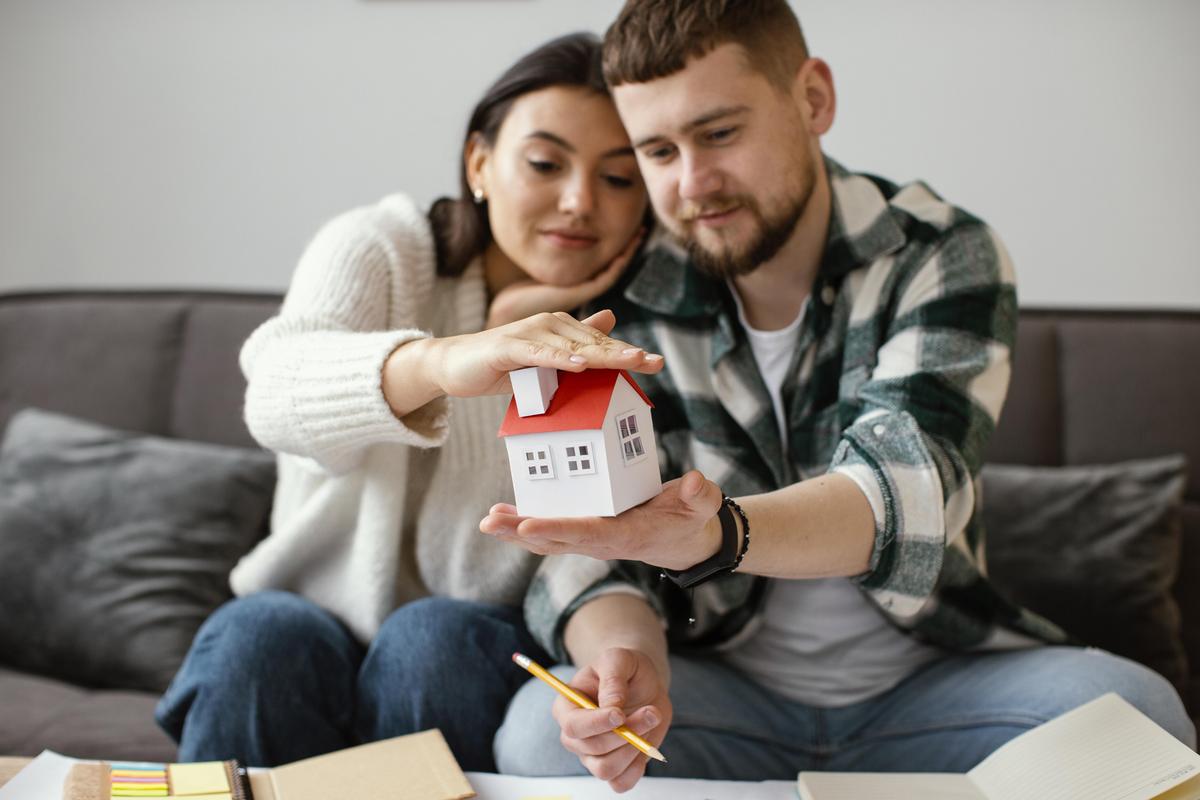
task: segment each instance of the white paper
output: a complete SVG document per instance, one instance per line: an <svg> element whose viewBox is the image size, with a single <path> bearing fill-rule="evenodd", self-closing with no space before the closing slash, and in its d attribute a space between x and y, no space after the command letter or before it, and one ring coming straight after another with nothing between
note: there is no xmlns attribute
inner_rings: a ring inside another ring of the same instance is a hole
<svg viewBox="0 0 1200 800"><path fill-rule="evenodd" d="M71 768L78 760L46 750L33 760L13 778L0 789L0 800L55 800L62 797L64 783Z"/></svg>
<svg viewBox="0 0 1200 800"><path fill-rule="evenodd" d="M827 773L806 771L800 773L798 784L801 800L920 800L987 800L966 775L958 774L934 773Z"/></svg>
<svg viewBox="0 0 1200 800"><path fill-rule="evenodd" d="M736 781L711 781L665 778L642 778L630 792L618 795L603 782L591 776L547 778L534 778L473 772L466 772L468 780L477 793L478 800L615 800L619 797L623 800L796 800L795 784L791 781L740 782Z"/></svg>

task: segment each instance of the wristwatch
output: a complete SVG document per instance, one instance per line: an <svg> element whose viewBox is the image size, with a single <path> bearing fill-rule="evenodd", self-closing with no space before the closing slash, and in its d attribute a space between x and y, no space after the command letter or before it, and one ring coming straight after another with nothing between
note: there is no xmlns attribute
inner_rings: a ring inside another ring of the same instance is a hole
<svg viewBox="0 0 1200 800"><path fill-rule="evenodd" d="M663 569L661 573L681 588L690 588L720 575L731 571L739 564L748 544L748 525L745 525L745 515L732 499L724 495L717 516L721 526L722 539L720 548L717 553L685 570L680 571ZM746 537L739 553L737 527L733 515L734 507L742 518Z"/></svg>

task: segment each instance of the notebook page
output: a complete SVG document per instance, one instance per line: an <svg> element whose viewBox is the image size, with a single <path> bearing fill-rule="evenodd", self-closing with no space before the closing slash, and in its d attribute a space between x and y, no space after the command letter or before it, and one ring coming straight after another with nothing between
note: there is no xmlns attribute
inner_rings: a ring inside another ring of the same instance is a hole
<svg viewBox="0 0 1200 800"><path fill-rule="evenodd" d="M1084 797L1094 800L1148 800L1196 775L1200 767L1200 757L1114 693L1109 693L1026 733L1004 745L967 774L990 800L1073 800Z"/></svg>
<svg viewBox="0 0 1200 800"><path fill-rule="evenodd" d="M844 773L803 771L798 776L798 790L802 800L862 800L867 797L873 800L988 800L965 775L958 774L934 773Z"/></svg>

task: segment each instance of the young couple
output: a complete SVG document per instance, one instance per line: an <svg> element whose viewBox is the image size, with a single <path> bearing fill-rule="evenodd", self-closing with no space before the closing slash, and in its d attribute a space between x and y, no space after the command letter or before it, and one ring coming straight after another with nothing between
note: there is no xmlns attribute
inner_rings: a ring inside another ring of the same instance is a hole
<svg viewBox="0 0 1200 800"><path fill-rule="evenodd" d="M1107 691L1116 691L1191 746L1196 734L1174 689L1153 671L1107 653L1071 646L1062 630L999 597L983 575L977 475L1006 392L1017 309L1012 267L995 233L918 182L903 186L845 170L819 147L837 108L830 67L809 55L797 20L784 0L629 0L601 45L585 34L557 39L520 60L491 87L472 115L464 145L462 195L423 212L400 194L332 220L305 251L280 313L253 334L242 352L249 429L280 457L272 533L232 573L236 598L207 620L157 713L186 760L235 757L264 766L423 728L440 727L464 768L535 774L591 773L625 791L647 771L646 759L610 730L623 722L669 754L658 774L735 779L793 778L798 769L964 771L1013 736ZM557 520L516 517L505 451L495 434L507 402L506 371L528 366L630 369L653 401L664 493L616 518ZM600 710L578 710L509 663L511 651L524 650L600 701Z"/></svg>

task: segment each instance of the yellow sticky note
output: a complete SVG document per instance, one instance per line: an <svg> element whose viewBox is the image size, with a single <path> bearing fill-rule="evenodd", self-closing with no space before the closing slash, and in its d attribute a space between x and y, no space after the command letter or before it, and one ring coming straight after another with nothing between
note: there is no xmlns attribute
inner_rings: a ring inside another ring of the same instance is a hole
<svg viewBox="0 0 1200 800"><path fill-rule="evenodd" d="M229 793L230 789L225 766L223 762L216 761L187 764L172 764L168 766L174 796L186 796Z"/></svg>

